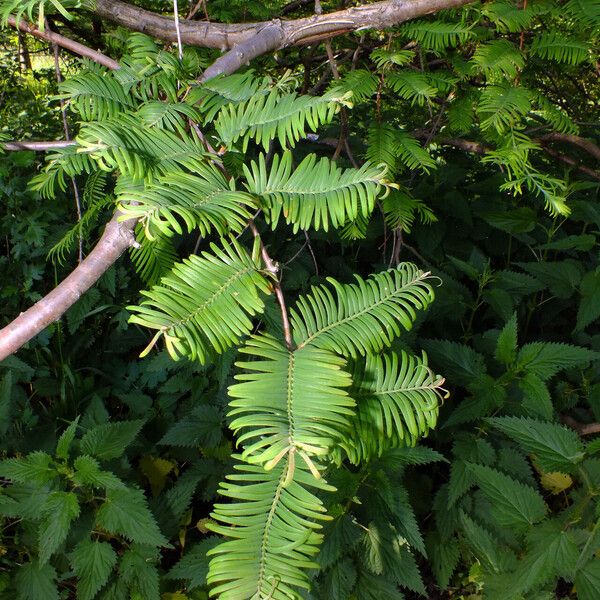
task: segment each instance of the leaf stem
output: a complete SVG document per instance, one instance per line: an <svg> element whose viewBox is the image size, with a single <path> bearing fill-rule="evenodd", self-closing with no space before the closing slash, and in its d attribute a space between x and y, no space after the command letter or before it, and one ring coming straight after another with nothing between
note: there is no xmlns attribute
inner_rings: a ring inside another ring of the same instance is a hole
<svg viewBox="0 0 600 600"><path fill-rule="evenodd" d="M259 233L253 221L249 220L249 226L255 238L259 241L261 254L267 270L273 277L273 285L277 300L279 304L282 316L282 321L286 346L291 353L294 349L294 346L292 337L290 324L284 297L278 275L279 271L279 266L272 259L268 253L263 243Z"/></svg>

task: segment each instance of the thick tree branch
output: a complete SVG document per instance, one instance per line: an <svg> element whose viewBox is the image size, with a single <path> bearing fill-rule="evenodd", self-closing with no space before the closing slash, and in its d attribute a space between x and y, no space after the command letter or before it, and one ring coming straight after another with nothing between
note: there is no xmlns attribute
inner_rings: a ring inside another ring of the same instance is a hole
<svg viewBox="0 0 600 600"><path fill-rule="evenodd" d="M553 132L540 137L539 140L542 144L546 144L548 142L563 142L578 146L595 158L600 161L600 147L589 140L576 135Z"/></svg>
<svg viewBox="0 0 600 600"><path fill-rule="evenodd" d="M13 353L52 323L58 320L102 275L121 255L126 249L134 244L134 228L137 220L117 221L121 213L117 211L106 227L98 243L90 253L67 278L48 294L0 331L0 361Z"/></svg>
<svg viewBox="0 0 600 600"><path fill-rule="evenodd" d="M291 20L275 19L267 22L232 24L186 21L180 23L181 39L184 44L228 50L244 42L251 42L244 46L245 52L255 56L252 46L252 38L259 37L256 43L259 47L268 37L270 45L264 52L292 45L306 43L361 29L384 29L413 18L429 14L445 9L463 6L473 0L386 0L330 13ZM94 12L100 16L133 30L167 41L176 42L177 36L174 20L117 0L96 0ZM262 33L266 29L272 30L269 34Z"/></svg>
<svg viewBox="0 0 600 600"><path fill-rule="evenodd" d="M50 42L66 49L80 56L88 58L110 69L119 69L119 63L111 58L80 43L54 32L48 30L42 31L22 19L18 21L13 17L9 15L8 20L8 24L24 32L40 39Z"/></svg>

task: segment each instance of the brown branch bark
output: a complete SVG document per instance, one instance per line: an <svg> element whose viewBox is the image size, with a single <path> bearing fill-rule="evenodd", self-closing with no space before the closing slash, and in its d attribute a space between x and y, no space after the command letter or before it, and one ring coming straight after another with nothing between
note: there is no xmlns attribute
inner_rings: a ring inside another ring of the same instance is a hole
<svg viewBox="0 0 600 600"><path fill-rule="evenodd" d="M75 141L69 140L59 140L57 141L13 141L0 144L3 149L9 151L20 151L24 150L37 151L45 151L73 146L77 144Z"/></svg>
<svg viewBox="0 0 600 600"><path fill-rule="evenodd" d="M90 253L67 278L48 294L0 331L0 361L16 351L49 325L59 319L69 307L73 305L102 275L121 255L126 249L134 244L134 228L137 220L117 221L121 213L117 211L106 227L98 243Z"/></svg>
<svg viewBox="0 0 600 600"><path fill-rule="evenodd" d="M264 43L265 38L269 38L271 46L265 51L271 51L286 46L310 42L347 32L365 29L384 29L407 20L446 9L462 6L474 0L384 0L370 4L354 7L330 13L291 20L275 19L271 21L239 24L225 24L210 22L193 22L187 21L180 24L182 43L190 45L230 50L243 42L250 41L267 28L273 31L269 34L261 34L261 40L258 44ZM117 0L96 0L94 12L100 16L130 29L167 41L176 42L177 36L173 19L163 16ZM251 44L245 46L246 51L250 51Z"/></svg>
<svg viewBox="0 0 600 600"><path fill-rule="evenodd" d="M552 142L554 141L568 143L580 147L596 159L600 161L600 147L587 139L576 135L553 132L538 138L541 143Z"/></svg>
<svg viewBox="0 0 600 600"><path fill-rule="evenodd" d="M561 415L561 421L566 425L577 432L581 436L594 435L592 434L600 433L600 423L595 422L587 424L581 423L577 421L571 417L567 415Z"/></svg>
<svg viewBox="0 0 600 600"><path fill-rule="evenodd" d="M119 69L119 63L113 59L100 52L86 46L59 34L48 30L42 31L33 25L21 19L17 23L16 17L8 16L8 24L18 29L23 32L52 43L64 48L80 56L88 58L110 69Z"/></svg>

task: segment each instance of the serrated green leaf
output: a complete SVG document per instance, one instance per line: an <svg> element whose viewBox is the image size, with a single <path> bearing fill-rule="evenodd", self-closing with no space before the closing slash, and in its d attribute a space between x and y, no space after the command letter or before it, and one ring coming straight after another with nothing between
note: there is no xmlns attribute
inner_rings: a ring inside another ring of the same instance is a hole
<svg viewBox="0 0 600 600"><path fill-rule="evenodd" d="M536 527L529 536L530 540L529 547L513 575L511 585L513 592L522 593L538 589L550 580L562 576L572 581L579 552L572 533L564 529L558 523L550 522Z"/></svg>
<svg viewBox="0 0 600 600"><path fill-rule="evenodd" d="M479 377L485 374L486 370L484 357L480 354L468 346L447 340L423 340L422 345L427 352L433 364L443 368L444 374L450 382L460 385L467 385Z"/></svg>
<svg viewBox="0 0 600 600"><path fill-rule="evenodd" d="M579 600L597 600L600 587L600 559L596 558L587 563L583 568L579 570L575 576L575 584L577 591Z"/></svg>
<svg viewBox="0 0 600 600"><path fill-rule="evenodd" d="M209 565L208 551L215 547L221 541L215 536L210 536L191 548L185 550L183 557L174 565L165 577L168 579L187 580L187 589L192 590L198 587L206 586L206 581Z"/></svg>
<svg viewBox="0 0 600 600"><path fill-rule="evenodd" d="M67 428L61 435L57 443L56 450L56 456L64 460L68 460L70 447L75 437L80 417L78 416Z"/></svg>
<svg viewBox="0 0 600 600"><path fill-rule="evenodd" d="M354 564L349 558L345 558L340 561L336 562L333 566L325 571L322 576L323 580L323 592L328 600L347 600L351 595L352 590L356 582L357 574Z"/></svg>
<svg viewBox="0 0 600 600"><path fill-rule="evenodd" d="M585 364L600 358L600 354L586 348L561 343L539 342L523 345L518 354L517 361L518 367L526 372L536 375L541 379L545 381L560 371Z"/></svg>
<svg viewBox="0 0 600 600"><path fill-rule="evenodd" d="M160 600L159 583L159 576L156 564L159 559L160 555L157 549L134 544L122 556L119 567L122 580L129 586L132 599L149 600Z"/></svg>
<svg viewBox="0 0 600 600"><path fill-rule="evenodd" d="M344 552L355 547L360 540L362 532L358 524L348 514L344 514L331 522L324 527L324 542L318 557L318 561L322 569L327 569L340 559Z"/></svg>
<svg viewBox="0 0 600 600"><path fill-rule="evenodd" d="M193 409L189 415L172 426L165 434L162 438L159 443L163 445L168 445L182 447L201 447L212 448L217 446L220 442L222 438L222 416L220 410L216 407L208 405L201 405Z"/></svg>
<svg viewBox="0 0 600 600"><path fill-rule="evenodd" d="M549 391L545 383L536 375L532 373L527 373L517 381L519 387L523 393L523 399L522 404L523 408L528 415L532 417L538 417L548 420L552 419L554 409Z"/></svg>
<svg viewBox="0 0 600 600"><path fill-rule="evenodd" d="M22 458L13 458L0 461L0 476L20 483L35 483L43 485L54 479L58 474L54 467L51 456L44 452L38 451L30 454Z"/></svg>
<svg viewBox="0 0 600 600"><path fill-rule="evenodd" d="M92 457L85 455L81 455L74 460L74 468L73 481L78 485L86 485L108 489L114 489L123 488L124 484L111 472L101 470L99 463Z"/></svg>
<svg viewBox="0 0 600 600"><path fill-rule="evenodd" d="M492 505L492 515L495 521L502 527L522 527L529 526L543 519L548 509L542 497L534 488L520 483L508 476L492 468L471 463L470 468L473 473L480 488L490 501Z"/></svg>
<svg viewBox="0 0 600 600"><path fill-rule="evenodd" d="M437 533L433 532L427 536L426 543L433 572L438 586L444 591L450 583L450 579L458 564L460 556L459 544L457 539L453 537L443 541Z"/></svg>
<svg viewBox="0 0 600 600"><path fill-rule="evenodd" d="M547 472L560 471L572 472L575 465L584 459L583 445L578 436L575 432L559 424L544 422L528 418L508 417L497 417L488 419L489 423L513 439L527 452L535 454L535 459L540 468Z"/></svg>
<svg viewBox="0 0 600 600"><path fill-rule="evenodd" d="M135 420L109 423L97 426L88 431L81 440L80 445L81 451L86 454L96 457L102 460L107 460L117 458L121 456L139 433L145 421L143 420Z"/></svg>
<svg viewBox="0 0 600 600"><path fill-rule="evenodd" d="M169 544L160 531L152 514L149 509L142 491L135 489L120 489L108 490L104 502L99 508L96 514L96 521L99 526L111 533L121 535L133 542L157 546L165 546Z"/></svg>
<svg viewBox="0 0 600 600"><path fill-rule="evenodd" d="M495 572L501 572L502 560L500 554L499 544L492 536L489 532L478 524L465 513L460 510L460 521L462 528L462 532L475 556L481 561L490 569Z"/></svg>
<svg viewBox="0 0 600 600"><path fill-rule="evenodd" d="M56 491L51 493L48 497L44 505L43 510L44 515L38 531L39 537L39 560L40 564L46 563L50 557L58 548L67 537L72 521L79 515L80 509L77 497L73 492Z"/></svg>
<svg viewBox="0 0 600 600"><path fill-rule="evenodd" d="M55 569L49 564L40 565L37 560L26 563L18 569L15 578L15 583L17 591L17 600L58 600L59 596L56 584L57 575Z"/></svg>
<svg viewBox="0 0 600 600"><path fill-rule="evenodd" d="M517 352L517 316L515 312L509 321L508 321L498 337L495 352L495 358L500 362L506 365L509 365L515 361Z"/></svg>
<svg viewBox="0 0 600 600"><path fill-rule="evenodd" d="M77 578L77 600L92 600L101 588L106 584L117 561L117 555L110 544L105 542L86 539L78 544L70 555L70 561Z"/></svg>
<svg viewBox="0 0 600 600"><path fill-rule="evenodd" d="M575 331L582 331L590 324L600 317L600 303L598 300L600 296L600 272L593 271L588 273L583 277L580 287L581 298L578 309Z"/></svg>

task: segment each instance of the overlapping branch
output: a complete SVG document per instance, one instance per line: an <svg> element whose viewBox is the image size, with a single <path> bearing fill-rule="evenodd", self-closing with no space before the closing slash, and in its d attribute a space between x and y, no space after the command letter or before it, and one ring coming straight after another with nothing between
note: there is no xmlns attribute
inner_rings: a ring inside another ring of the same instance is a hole
<svg viewBox="0 0 600 600"><path fill-rule="evenodd" d="M48 41L61 47L77 55L88 58L99 64L111 69L119 69L118 62L100 52L71 39L47 29L44 32L21 18L18 22L15 17L9 16L7 21L9 25L18 29L23 32L43 40Z"/></svg>

